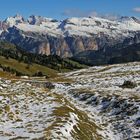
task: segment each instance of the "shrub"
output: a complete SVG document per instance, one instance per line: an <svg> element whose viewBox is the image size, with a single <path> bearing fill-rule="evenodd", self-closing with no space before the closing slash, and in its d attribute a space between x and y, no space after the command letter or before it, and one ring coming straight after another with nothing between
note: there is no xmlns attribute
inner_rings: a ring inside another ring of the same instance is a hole
<svg viewBox="0 0 140 140"><path fill-rule="evenodd" d="M38 72L33 75L33 76L37 76L41 77L44 76L42 72L40 71L38 71Z"/></svg>
<svg viewBox="0 0 140 140"><path fill-rule="evenodd" d="M124 83L119 87L126 88L134 88L138 85L134 82L130 81L124 81Z"/></svg>

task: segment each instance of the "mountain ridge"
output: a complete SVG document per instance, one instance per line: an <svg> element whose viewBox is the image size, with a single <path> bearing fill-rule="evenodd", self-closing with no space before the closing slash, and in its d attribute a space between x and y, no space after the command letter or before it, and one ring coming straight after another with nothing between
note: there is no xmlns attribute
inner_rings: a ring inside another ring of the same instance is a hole
<svg viewBox="0 0 140 140"><path fill-rule="evenodd" d="M19 15L15 15L17 16L7 18L5 21L1 22L2 23L0 28L1 30L0 40L4 40L15 44L19 46L29 52L42 54L49 55L57 55L64 58L68 57L72 57L80 53L85 51L100 50L107 47L112 47L118 44L123 44L128 45L132 44L132 42L136 43L140 40L134 37L138 36L139 39L140 27L140 19L133 17L122 17L116 20L111 20L99 17L92 17L74 18L70 18L60 21L54 19L37 16L33 15L26 19ZM129 42L125 41L129 39Z"/></svg>

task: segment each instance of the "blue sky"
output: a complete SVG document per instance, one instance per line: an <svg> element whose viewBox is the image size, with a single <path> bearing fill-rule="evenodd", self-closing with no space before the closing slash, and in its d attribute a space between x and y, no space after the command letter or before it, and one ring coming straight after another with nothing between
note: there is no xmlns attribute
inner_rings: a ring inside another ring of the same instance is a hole
<svg viewBox="0 0 140 140"><path fill-rule="evenodd" d="M135 16L140 17L140 0L0 0L0 19L3 19L9 16L12 16L18 13L26 17L33 14L38 15L55 18L58 19L62 19L73 16L81 16L100 15L118 15Z"/></svg>

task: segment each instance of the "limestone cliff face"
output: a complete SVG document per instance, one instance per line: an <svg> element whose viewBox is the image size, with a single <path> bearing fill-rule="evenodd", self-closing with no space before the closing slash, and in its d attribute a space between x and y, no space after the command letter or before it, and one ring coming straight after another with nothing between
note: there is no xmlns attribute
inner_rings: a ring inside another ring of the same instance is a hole
<svg viewBox="0 0 140 140"><path fill-rule="evenodd" d="M83 40L81 38L77 37L77 39L76 37L72 43L72 45L74 52L74 54L76 54L85 50L84 43L83 45Z"/></svg>
<svg viewBox="0 0 140 140"><path fill-rule="evenodd" d="M6 30L8 27L9 26L5 23L1 21L0 22L0 30Z"/></svg>
<svg viewBox="0 0 140 140"><path fill-rule="evenodd" d="M47 35L42 35L29 32L24 33L24 32L19 30L15 27L8 29L8 32L3 32L1 36L2 39L9 41L13 43L30 52L42 54L49 55L55 55L53 54L63 57L71 57L77 54L86 50L96 50L98 49L98 45L95 39L90 37L91 38L75 36L68 37L58 36L60 37L55 37Z"/></svg>
<svg viewBox="0 0 140 140"><path fill-rule="evenodd" d="M65 38L67 42L67 43L69 46L73 55L75 55L86 50L98 50L98 48L99 50L98 45L96 41L93 37L88 37L90 38L86 37L72 36L74 37L69 37Z"/></svg>
<svg viewBox="0 0 140 140"><path fill-rule="evenodd" d="M51 54L50 45L48 42L44 42L40 44L38 48L38 53L41 54L50 55Z"/></svg>
<svg viewBox="0 0 140 140"><path fill-rule="evenodd" d="M98 46L99 47L96 41L97 40L95 40L92 38L88 38L83 41L85 48L85 50L98 50Z"/></svg>
<svg viewBox="0 0 140 140"><path fill-rule="evenodd" d="M90 50L99 50L105 47L111 47L118 44L127 45L136 43L140 42L140 33L136 33L133 37L126 38L122 38L118 40L117 39L106 36L107 35L89 37L73 36L69 36L65 37L61 36L56 37L48 35L41 35L37 33L27 32L26 33L17 29L16 27L13 27L8 29L8 32L6 31L2 33L0 38L13 43L30 52L48 55L55 55L53 54L63 57L71 57L76 55L82 52Z"/></svg>

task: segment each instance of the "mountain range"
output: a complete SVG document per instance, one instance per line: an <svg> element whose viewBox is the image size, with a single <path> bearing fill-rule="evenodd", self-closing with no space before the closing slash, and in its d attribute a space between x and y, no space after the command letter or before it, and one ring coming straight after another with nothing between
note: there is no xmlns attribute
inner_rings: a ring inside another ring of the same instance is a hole
<svg viewBox="0 0 140 140"><path fill-rule="evenodd" d="M13 17L9 17L3 21L0 22L0 40L7 41L21 47L23 49L32 53L35 53L49 55L57 55L64 58L71 57L78 58L82 59L78 56L82 53L86 54L86 58L88 58L88 52L96 52L100 51L103 52L111 48L118 46L128 46L140 43L140 19L133 17L121 17L115 20L111 20L99 17L90 17L74 18L70 18L60 21L54 19L38 16L33 15L26 19L20 15L17 15Z"/></svg>

